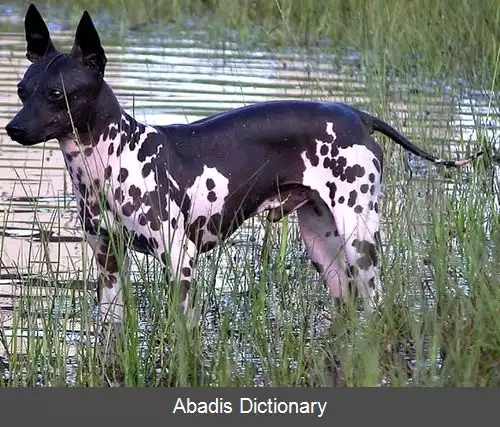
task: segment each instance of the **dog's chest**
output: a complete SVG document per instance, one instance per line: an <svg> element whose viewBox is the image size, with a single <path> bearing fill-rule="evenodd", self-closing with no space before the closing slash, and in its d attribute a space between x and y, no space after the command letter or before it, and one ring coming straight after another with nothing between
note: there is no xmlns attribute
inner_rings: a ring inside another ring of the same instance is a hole
<svg viewBox="0 0 500 427"><path fill-rule="evenodd" d="M156 184L153 174L147 177L143 176L143 170L144 162L138 161L138 152L145 139L156 130L140 125L129 126L132 124L123 117L121 123L110 123L96 141L81 140L77 142L72 136L59 141L77 200L83 200L90 214L97 216L107 213L113 214L108 220L118 221L125 225L130 217L138 211L140 207L148 205L146 194L155 190Z"/></svg>

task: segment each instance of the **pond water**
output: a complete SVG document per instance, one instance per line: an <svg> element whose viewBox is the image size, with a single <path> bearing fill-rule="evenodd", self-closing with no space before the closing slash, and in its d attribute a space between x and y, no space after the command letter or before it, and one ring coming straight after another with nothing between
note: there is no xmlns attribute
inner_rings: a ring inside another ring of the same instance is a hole
<svg viewBox="0 0 500 427"><path fill-rule="evenodd" d="M207 33L194 27L174 32L162 27L146 27L141 30L123 30L104 16L93 16L107 55L106 79L124 107L141 121L151 124L183 123L196 120L224 110L271 99L326 99L347 102L375 113L373 101L374 87L363 64L361 55L355 51L345 53L341 56L325 53L319 48L306 50L294 48L270 50L263 41L249 48L232 41L229 37L224 40L208 40ZM13 312L23 290L20 284L28 278L39 287L41 295L51 295L51 280L44 280L48 276L70 281L77 287L83 286L84 265L91 255L83 244L68 176L57 144L54 140L31 148L19 146L7 137L4 126L20 107L15 86L30 63L25 59L24 8L0 6L0 233L1 237L0 294L0 320L5 336L9 338ZM465 150L475 151L476 122L482 123L489 139L498 141L500 123L498 117L490 114L490 94L458 84L450 86L430 80L424 85L393 75L389 69L389 84L384 94L384 109L391 111L390 122L419 143L411 124L424 120L432 127L432 139L436 146L435 151L452 158ZM48 25L57 48L65 51L71 47L75 30L56 17ZM256 222L233 238L244 243L248 235L261 236L253 227L260 227L260 222ZM427 164L411 159L411 167L417 179L419 170L428 170ZM0 343L0 355L5 351Z"/></svg>

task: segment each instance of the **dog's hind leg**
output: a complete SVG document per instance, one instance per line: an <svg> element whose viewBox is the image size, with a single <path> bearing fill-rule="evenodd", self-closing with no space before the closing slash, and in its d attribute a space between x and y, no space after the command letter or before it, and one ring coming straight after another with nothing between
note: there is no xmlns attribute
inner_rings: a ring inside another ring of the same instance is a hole
<svg viewBox="0 0 500 427"><path fill-rule="evenodd" d="M298 209L297 213L300 231L308 253L313 265L326 282L332 296L337 299L344 297L349 291L349 280L347 268L346 257L343 246L344 244L338 233L334 219L332 214L325 203L321 199L317 198Z"/></svg>
<svg viewBox="0 0 500 427"><path fill-rule="evenodd" d="M350 185L346 185L340 193L337 188L337 196L331 208L339 234L344 243L344 249L349 267L349 272L358 291L363 299L365 310L372 310L378 302L382 289L376 274L376 268L378 264L378 252L380 248L380 235L379 231L380 225L378 199L380 191L380 174L375 171L369 171L363 178Z"/></svg>
<svg viewBox="0 0 500 427"><path fill-rule="evenodd" d="M303 236L310 253L316 258L321 258L322 267L327 269L323 273L334 295L340 294L341 299L346 299L350 293L351 283L363 299L365 310L371 310L377 304L381 291L380 283L376 277L376 267L378 263L379 229L379 214L378 199L381 188L381 157L377 158L372 151L361 144L341 149L335 158L329 159L327 154L323 155L323 161L318 162L318 166L313 166L309 160L303 156L305 163L304 184L317 191L321 203L316 202L316 206L322 206L321 214L334 224L329 226L326 219L314 218L314 213L309 206L298 214L303 217ZM330 227L338 231L338 238L333 242L326 240L326 230ZM319 234L318 229L323 232L322 238L314 238L312 233ZM333 260L336 267L328 267L328 259ZM326 208L332 219L323 213ZM339 257L339 246L344 257ZM322 153L317 149L317 155ZM328 168L322 167L326 163ZM341 264L346 261L346 265Z"/></svg>

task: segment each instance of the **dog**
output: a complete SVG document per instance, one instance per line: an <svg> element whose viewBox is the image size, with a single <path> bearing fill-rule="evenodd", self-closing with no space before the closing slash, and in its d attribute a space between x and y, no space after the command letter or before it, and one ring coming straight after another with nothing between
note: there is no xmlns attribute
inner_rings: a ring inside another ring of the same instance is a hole
<svg viewBox="0 0 500 427"><path fill-rule="evenodd" d="M99 307L103 323L120 326L123 318L123 279L127 273L127 259L122 268L117 251L135 250L155 256L170 271L172 281L179 286L181 308L188 312L189 290L194 279L197 256L230 236L247 219L264 211L273 223L296 211L300 231L310 259L335 299L344 301L352 294L361 295L365 310L373 310L383 291L376 272L380 242L379 200L383 170L383 152L372 136L377 130L410 152L437 165L460 168L482 153L457 161L439 159L422 150L382 120L342 103L289 100L265 102L239 108L187 124L151 126L140 123L122 109L112 90L103 78L107 60L97 31L89 14L85 10L77 28L71 53L61 53L55 49L45 22L33 3L25 15L26 55L31 64L17 87L22 108L5 128L11 139L25 146L31 146L54 138L58 140L72 184L86 240L93 250L99 269Z"/></svg>

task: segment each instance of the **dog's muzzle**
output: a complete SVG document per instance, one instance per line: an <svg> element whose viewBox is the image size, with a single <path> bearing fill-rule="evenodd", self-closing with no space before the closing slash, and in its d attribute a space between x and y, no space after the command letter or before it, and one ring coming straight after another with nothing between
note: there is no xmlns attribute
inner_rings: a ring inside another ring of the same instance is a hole
<svg viewBox="0 0 500 427"><path fill-rule="evenodd" d="M7 124L5 128L8 135L12 140L19 142L20 139L22 139L24 133L24 129L11 121Z"/></svg>
<svg viewBox="0 0 500 427"><path fill-rule="evenodd" d="M42 141L38 132L33 132L27 131L27 129L19 124L14 118L7 124L5 128L8 135L12 140L22 145L27 146L31 146L37 144Z"/></svg>

